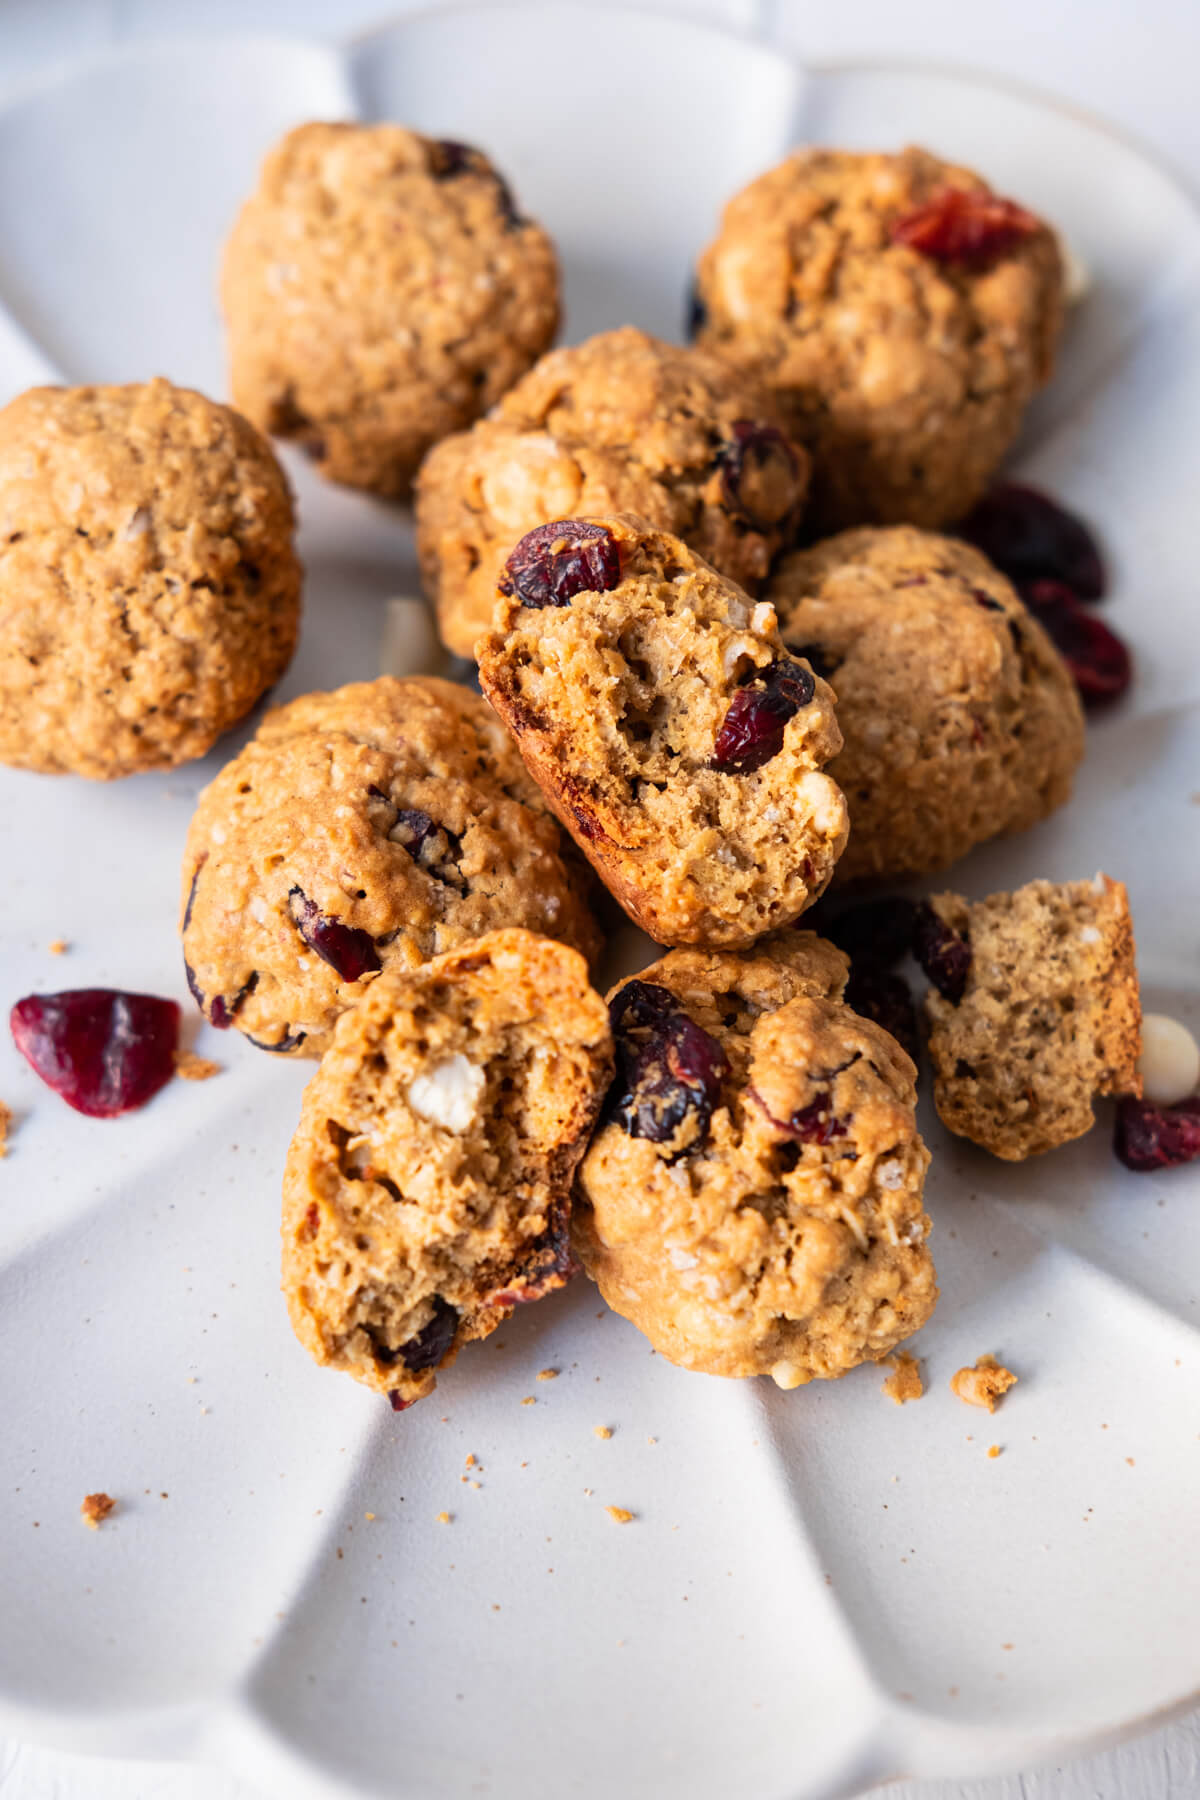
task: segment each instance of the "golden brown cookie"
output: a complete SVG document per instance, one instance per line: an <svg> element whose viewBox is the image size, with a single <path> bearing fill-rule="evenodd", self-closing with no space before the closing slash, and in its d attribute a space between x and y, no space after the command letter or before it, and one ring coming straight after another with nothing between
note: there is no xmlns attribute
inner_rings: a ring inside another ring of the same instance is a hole
<svg viewBox="0 0 1200 1800"><path fill-rule="evenodd" d="M847 796L852 832L837 869L837 881L910 875L944 868L989 838L1026 829L1067 801L1084 748L1084 719L1075 683L1057 650L1006 579L977 551L962 542L905 526L851 530L784 559L764 593L775 605L784 642L792 653L806 658L833 686L844 747L828 768Z"/></svg>
<svg viewBox="0 0 1200 1800"><path fill-rule="evenodd" d="M822 767L841 747L830 690L806 665L785 656L771 606L753 601L678 540L630 514L599 519L554 521L526 535L507 560L495 628L479 645L481 683L560 818L631 917L660 943L739 947L794 920L825 889L846 838L846 803Z"/></svg>
<svg viewBox="0 0 1200 1800"><path fill-rule="evenodd" d="M1024 1160L1085 1134L1094 1122L1093 1097L1112 1094L1140 1095L1141 1010L1132 924L1124 885L1099 873L1093 880L1062 884L1039 881L973 904L953 893L936 895L918 917L915 951L934 985L924 998L937 1109L946 1128L1009 1161Z"/></svg>
<svg viewBox="0 0 1200 1800"><path fill-rule="evenodd" d="M265 1050L320 1056L340 1012L357 1003L383 968L410 968L500 926L519 925L571 943L591 958L600 944L585 898L587 881L490 706L473 692L440 679L381 679L299 699L268 714L257 735L203 793L190 829L183 864L183 947L191 990L212 1025L237 1027Z"/></svg>
<svg viewBox="0 0 1200 1800"><path fill-rule="evenodd" d="M618 1072L599 1129L581 1167L573 1231L579 1255L610 1305L635 1323L667 1359L692 1370L734 1377L769 1374L786 1389L885 1356L926 1321L938 1297L921 1195L929 1156L915 1128L914 1064L886 1032L852 1012L840 999L848 965L839 951L808 933L787 932L740 955L674 951L618 988L610 999Z"/></svg>
<svg viewBox="0 0 1200 1800"><path fill-rule="evenodd" d="M225 251L222 285L235 401L263 430L300 440L328 478L395 498L406 497L421 457L440 438L469 424L494 403L552 342L559 318L559 277L554 247L542 228L517 214L507 184L482 152L458 143L427 138L393 125L312 123L291 131L266 158L258 191L244 206Z"/></svg>
<svg viewBox="0 0 1200 1800"><path fill-rule="evenodd" d="M298 634L301 570L292 545L294 518L288 486L268 443L235 411L160 379L125 387L31 388L0 411L0 761L27 769L111 779L144 770L168 768L204 755L220 735L244 716L287 668Z"/></svg>
<svg viewBox="0 0 1200 1800"><path fill-rule="evenodd" d="M548 519L629 511L682 538L717 569L752 593L766 574L772 556L796 531L808 482L809 456L778 431L773 405L752 381L715 356L658 341L631 326L547 354L472 431L446 439L426 458L417 485L418 541L426 590L437 603L440 634L453 651L467 657L490 625L504 560L519 536Z"/></svg>
<svg viewBox="0 0 1200 1800"><path fill-rule="evenodd" d="M563 1284L569 1273L570 1186L611 1071L611 1041L604 1003L588 984L586 963L575 951L522 930L501 930L410 972L394 966L377 980L360 1006L340 1019L334 1039L306 1093L284 1176L283 1285L295 1334L315 1358L389 1394L397 1411L423 1397L465 1342L488 1335L515 1307Z"/></svg>
<svg viewBox="0 0 1200 1800"><path fill-rule="evenodd" d="M964 515L979 496L1012 441L1031 396L1049 378L1062 318L1062 269L1056 238L1047 225L993 192L972 172L911 147L896 155L802 149L743 189L726 207L719 232L698 263L699 342L772 386L794 433L815 455L812 515L825 532L864 522L938 525Z"/></svg>

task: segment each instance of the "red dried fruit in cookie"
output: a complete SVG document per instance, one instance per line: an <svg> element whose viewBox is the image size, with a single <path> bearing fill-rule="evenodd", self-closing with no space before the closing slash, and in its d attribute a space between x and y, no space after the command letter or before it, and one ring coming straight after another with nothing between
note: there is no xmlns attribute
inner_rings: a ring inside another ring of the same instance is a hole
<svg viewBox="0 0 1200 1800"><path fill-rule="evenodd" d="M631 1135L658 1144L672 1143L686 1126L691 1126L690 1136L669 1160L697 1149L703 1143L729 1067L721 1046L682 1009L674 995L659 985L634 980L621 989L609 1007L616 1051L617 1073L605 1109Z"/></svg>
<svg viewBox="0 0 1200 1800"><path fill-rule="evenodd" d="M791 446L778 428L745 419L732 424L732 438L717 454L725 505L757 529L768 530L780 525L794 508L797 500L797 463Z"/></svg>
<svg viewBox="0 0 1200 1800"><path fill-rule="evenodd" d="M807 667L790 660L782 660L754 673L733 699L717 734L711 766L725 773L749 773L761 767L782 749L786 724L803 707L812 701L815 691L814 677Z"/></svg>
<svg viewBox="0 0 1200 1800"><path fill-rule="evenodd" d="M748 1092L773 1127L782 1134L801 1143L812 1143L823 1146L847 1135L847 1122L832 1112L832 1095L828 1091L819 1095L804 1107L798 1108L786 1118L780 1118L770 1110L761 1094L751 1087Z"/></svg>
<svg viewBox="0 0 1200 1800"><path fill-rule="evenodd" d="M580 592L609 592L621 582L619 545L606 527L583 520L566 520L548 522L526 533L508 557L498 586L501 594L518 597L523 605L536 609L565 606Z"/></svg>
<svg viewBox="0 0 1200 1800"><path fill-rule="evenodd" d="M1135 1172L1151 1172L1158 1169L1181 1166L1200 1158L1200 1096L1193 1096L1173 1106L1157 1107L1146 1101L1130 1098L1122 1099L1118 1104L1114 1138L1114 1152L1124 1165Z"/></svg>
<svg viewBox="0 0 1200 1800"><path fill-rule="evenodd" d="M432 1299L432 1317L421 1330L399 1347L395 1357L414 1373L435 1367L441 1362L452 1345L459 1321L459 1311L439 1294Z"/></svg>
<svg viewBox="0 0 1200 1800"><path fill-rule="evenodd" d="M947 188L891 225L891 239L937 261L979 268L1000 258L1041 229L1039 220L1017 203L982 190Z"/></svg>
<svg viewBox="0 0 1200 1800"><path fill-rule="evenodd" d="M1126 691L1132 679L1132 660L1127 646L1096 615L1080 605L1074 591L1056 580L1035 580L1022 589L1025 604L1047 631L1069 668L1085 706L1094 707L1113 702Z"/></svg>
<svg viewBox="0 0 1200 1800"><path fill-rule="evenodd" d="M517 228L527 223L517 210L508 184L477 148L458 140L434 140L432 173L437 181L446 180L467 172L485 175L491 178L497 187L501 210L510 228Z"/></svg>
<svg viewBox="0 0 1200 1800"><path fill-rule="evenodd" d="M1106 589L1106 573L1099 547L1086 523L1040 491L1022 484L1004 483L991 489L957 528L958 534L974 545L1019 588L1034 580L1047 579L1065 583L1081 601L1101 599Z"/></svg>
<svg viewBox="0 0 1200 1800"><path fill-rule="evenodd" d="M917 910L914 921L912 950L914 956L935 988L951 1003L957 1004L962 998L970 971L972 955L968 940L946 924L928 903L922 903Z"/></svg>
<svg viewBox="0 0 1200 1800"><path fill-rule="evenodd" d="M305 895L299 886L292 886L288 898L289 913L302 938L345 982L354 982L382 967L374 941L365 930L348 926L322 913L319 907Z"/></svg>
<svg viewBox="0 0 1200 1800"><path fill-rule="evenodd" d="M143 1106L169 1081L174 1073L180 1014L177 1003L159 997L104 989L84 989L26 997L12 1006L10 1025L14 1042L41 1079L76 1110L93 1117L109 1118Z"/></svg>
<svg viewBox="0 0 1200 1800"><path fill-rule="evenodd" d="M416 1404L416 1399L404 1399L398 1390L389 1390L388 1399L393 1412L399 1413L409 1409Z"/></svg>

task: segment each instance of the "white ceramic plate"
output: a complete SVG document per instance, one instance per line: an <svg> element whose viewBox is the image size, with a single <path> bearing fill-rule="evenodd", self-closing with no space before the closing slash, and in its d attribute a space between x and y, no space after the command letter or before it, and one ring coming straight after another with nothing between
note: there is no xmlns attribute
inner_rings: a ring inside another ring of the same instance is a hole
<svg viewBox="0 0 1200 1800"><path fill-rule="evenodd" d="M1111 1157L1108 1129L1024 1169L998 1165L925 1122L935 1158L928 1194L944 1300L919 1344L931 1386L919 1406L892 1407L875 1368L790 1395L673 1370L582 1281L514 1320L444 1377L434 1399L398 1419L354 1383L314 1368L292 1340L277 1291L277 1199L282 1160L307 1071L200 1028L195 1042L225 1066L207 1086L174 1083L140 1116L97 1124L68 1111L0 1044L0 1093L20 1114L11 1157L0 1169L0 1494L0 1728L83 1749L225 1761L280 1800L320 1795L814 1798L899 1772L964 1775L1081 1747L1185 1702L1200 1685L1200 1570L1193 1527L1200 1482L1200 1183L1193 1174L1129 1177ZM888 147L916 138L973 164L1060 223L1095 275L1056 382L1031 419L1019 466L1103 526L1116 584L1105 614L1136 646L1138 684L1118 713L1095 724L1075 803L1026 837L977 853L956 877L971 892L1108 869L1131 885L1148 1004L1200 1022L1196 928L1200 665L1195 657L1193 516L1200 473L1200 226L1187 196L1138 152L1086 120L1006 89L939 74L869 68L800 71L769 50L696 26L611 10L486 7L412 17L340 53L262 39L142 51L96 64L0 113L0 385L166 375L223 391L214 273L220 241L268 143L311 116L385 116L488 145L564 250L572 335L631 320L674 336L690 265L726 196L798 139ZM2 772L2 994L102 982L186 996L174 930L177 862L195 795L245 732L202 765L107 787ZM383 596L415 588L411 533L402 514L323 486L292 456L308 575L304 640L283 694L376 673ZM993 1421L949 1396L949 1374L984 1350L1002 1352L1022 1382ZM80 1528L79 1499L99 1487L120 1497L120 1513L98 1534ZM606 1503L638 1515L617 1529Z"/></svg>

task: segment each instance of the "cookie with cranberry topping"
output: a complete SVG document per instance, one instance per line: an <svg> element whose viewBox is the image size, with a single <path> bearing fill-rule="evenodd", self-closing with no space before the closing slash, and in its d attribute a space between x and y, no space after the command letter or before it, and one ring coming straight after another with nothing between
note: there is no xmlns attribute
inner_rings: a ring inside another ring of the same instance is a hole
<svg viewBox="0 0 1200 1800"><path fill-rule="evenodd" d="M1006 1160L1019 1162L1085 1134L1094 1123L1094 1098L1103 1095L1140 1095L1141 1010L1132 925L1125 886L1100 873L1093 880L1062 884L1041 881L973 903L952 892L934 896L918 919L914 950L933 983L924 1000L937 1110L947 1128Z"/></svg>
<svg viewBox="0 0 1200 1800"><path fill-rule="evenodd" d="M264 1049L309 1056L322 1054L339 1013L358 1002L382 969L412 967L503 925L523 926L565 941L593 957L600 941L585 898L590 878L548 811L490 706L470 690L436 678L384 679L302 697L268 714L256 736L203 793L189 832L183 867L183 949L191 990L212 1025L237 1027Z"/></svg>
<svg viewBox="0 0 1200 1800"><path fill-rule="evenodd" d="M244 205L225 251L222 285L235 402L263 429L299 441L328 478L394 498L405 498L422 455L442 436L462 429L485 412L552 342L559 319L559 275L554 247L542 228L519 214L505 180L481 151L457 142L435 140L391 124L309 123L287 134L265 160L258 192Z"/></svg>
<svg viewBox="0 0 1200 1800"><path fill-rule="evenodd" d="M914 147L895 155L801 149L734 196L698 266L699 342L771 386L792 430L815 455L813 515L826 532L868 521L936 526L962 516L976 502L1016 434L1027 404L1051 373L1063 312L1063 273L1056 237L1050 228L1019 205L995 195L978 175Z"/></svg>
<svg viewBox="0 0 1200 1800"><path fill-rule="evenodd" d="M294 513L286 480L268 442L234 410L160 379L140 385L31 388L0 411L0 762L46 773L73 773L100 780L175 766L204 755L221 735L248 713L290 662L299 627L301 568L293 547Z"/></svg>
<svg viewBox="0 0 1200 1800"><path fill-rule="evenodd" d="M800 519L809 470L808 453L787 439L764 392L724 361L694 349L679 348L628 326L547 354L472 431L443 440L428 456L417 482L418 541L426 590L437 603L440 633L453 651L467 657L492 622L496 584L511 546L525 532L548 519L630 511L679 536L722 573L753 593L778 549L790 542Z"/></svg>
<svg viewBox="0 0 1200 1800"><path fill-rule="evenodd" d="M847 834L845 801L823 767L842 746L830 690L808 664L785 653L770 604L755 603L679 540L631 514L551 522L526 535L506 560L494 630L480 641L480 681L559 816L629 915L660 943L744 947L765 932L790 924L826 888Z"/></svg>
<svg viewBox="0 0 1200 1800"><path fill-rule="evenodd" d="M921 1192L929 1157L916 1128L914 1064L886 1032L851 1011L841 998L848 966L843 953L807 932L783 932L741 954L674 951L617 988L610 998L617 1071L596 1135L581 1167L573 1225L577 1253L610 1305L638 1326L663 1356L687 1369L733 1377L769 1374L786 1389L884 1357L928 1319L938 1295Z"/></svg>
<svg viewBox="0 0 1200 1800"><path fill-rule="evenodd" d="M900 877L945 868L980 842L1029 827L1067 801L1084 749L1084 720L1076 687L1063 659L1011 586L980 552L958 541L905 526L853 529L783 559L765 593L777 610L782 638L792 654L806 657L833 686L844 747L829 768L847 796L852 826L849 844L838 865L837 880Z"/></svg>
<svg viewBox="0 0 1200 1800"><path fill-rule="evenodd" d="M359 1007L342 1017L305 1098L284 1175L283 1285L295 1334L315 1358L389 1394L398 1411L433 1390L436 1375L468 1341L488 1335L515 1307L562 1285L572 1270L569 1243L570 1187L611 1072L611 1037L604 1003L588 984L586 963L576 951L520 929L494 931L411 972L394 966L377 980Z"/></svg>

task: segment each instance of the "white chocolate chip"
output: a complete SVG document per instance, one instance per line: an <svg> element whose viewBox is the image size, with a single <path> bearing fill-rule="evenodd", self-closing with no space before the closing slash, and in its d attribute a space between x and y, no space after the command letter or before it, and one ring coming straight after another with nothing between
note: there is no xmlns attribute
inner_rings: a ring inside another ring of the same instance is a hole
<svg viewBox="0 0 1200 1800"><path fill-rule="evenodd" d="M1102 941L1102 933L1096 926L1088 925L1082 928L1079 933L1079 941L1085 944L1094 944Z"/></svg>
<svg viewBox="0 0 1200 1800"><path fill-rule="evenodd" d="M1194 1093L1200 1080L1200 1046L1190 1031L1180 1022L1168 1016L1151 1013L1144 1016L1142 1030L1142 1051L1137 1065L1143 1082L1144 1097L1154 1105L1165 1106L1175 1104Z"/></svg>
<svg viewBox="0 0 1200 1800"><path fill-rule="evenodd" d="M697 1267L698 1258L693 1254L676 1247L668 1247L668 1257L674 1269L682 1271Z"/></svg>
<svg viewBox="0 0 1200 1800"><path fill-rule="evenodd" d="M879 1186L888 1190L896 1190L903 1186L904 1174L903 1165L898 1161L892 1160L878 1166L876 1173L876 1178Z"/></svg>
<svg viewBox="0 0 1200 1800"><path fill-rule="evenodd" d="M803 1384L805 1375L799 1366L787 1360L780 1360L770 1370L771 1378L780 1389L790 1391Z"/></svg>
<svg viewBox="0 0 1200 1800"><path fill-rule="evenodd" d="M454 1132L463 1132L474 1119L480 1096L486 1084L485 1072L460 1053L426 1073L415 1077L408 1089L408 1103L420 1117Z"/></svg>
<svg viewBox="0 0 1200 1800"><path fill-rule="evenodd" d="M777 625L776 613L773 604L762 600L755 605L751 614L751 629L764 636L770 635Z"/></svg>

